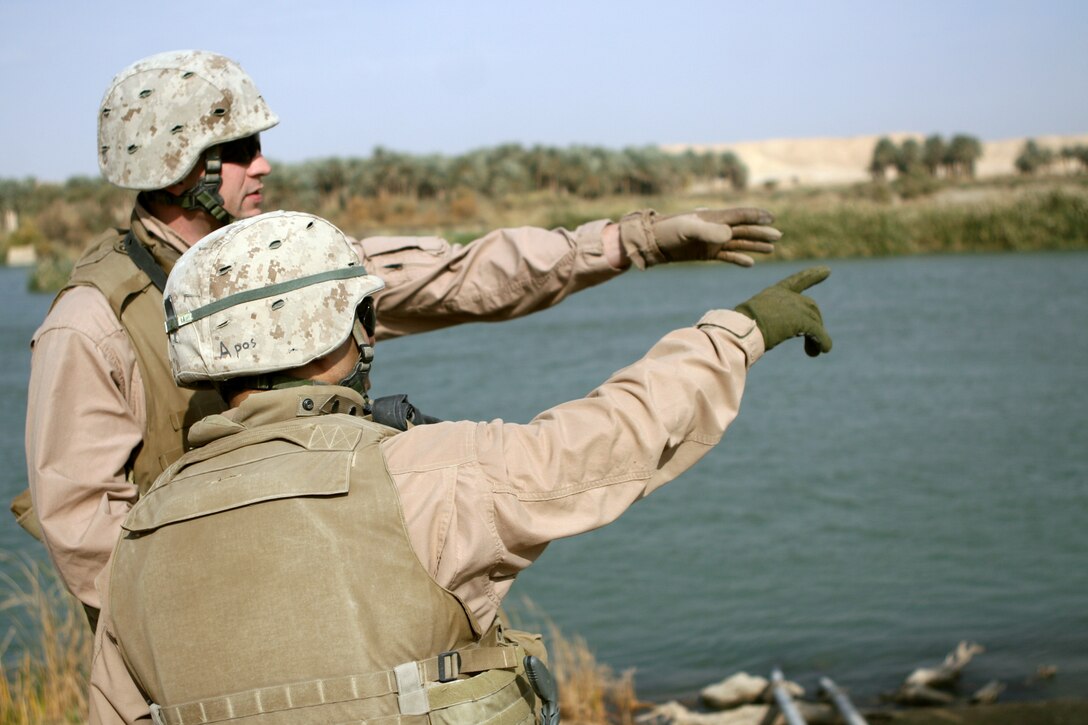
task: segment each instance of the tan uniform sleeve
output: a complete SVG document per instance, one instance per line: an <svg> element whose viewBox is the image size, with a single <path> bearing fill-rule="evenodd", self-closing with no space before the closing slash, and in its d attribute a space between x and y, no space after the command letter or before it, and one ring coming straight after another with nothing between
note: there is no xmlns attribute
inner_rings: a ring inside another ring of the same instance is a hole
<svg viewBox="0 0 1088 725"><path fill-rule="evenodd" d="M108 606L109 570L107 566L98 580L98 586L104 606L96 629L89 687L89 708L88 725L115 725L133 723L151 723L149 705L128 670L117 643Z"/></svg>
<svg viewBox="0 0 1088 725"><path fill-rule="evenodd" d="M143 394L132 346L101 293L91 287L71 289L57 303L33 338L25 438L30 490L50 555L67 587L86 605L100 607L94 581L108 559L120 531L120 525L135 498L136 490L125 478L125 466L134 448L141 442L144 427Z"/></svg>
<svg viewBox="0 0 1088 725"><path fill-rule="evenodd" d="M550 541L596 529L616 519L629 506L688 469L717 443L738 412L749 366L763 354L763 339L753 321L737 313L719 310L708 313L697 326L674 331L657 343L640 361L619 371L585 398L556 406L521 426L496 420L488 423L449 423L418 427L383 443L386 461L400 494L414 548L439 582L461 596L487 627L517 574L535 560Z"/></svg>
<svg viewBox="0 0 1088 725"><path fill-rule="evenodd" d="M358 242L357 250L369 272L384 279L387 286L377 299L378 324L377 339L384 339L433 330L466 322L506 320L550 307L570 294L610 279L624 271L611 266L604 257L601 233L609 221L603 220L584 224L572 232L561 229L551 231L528 227L498 230L468 244L457 247L437 237L371 237Z"/></svg>

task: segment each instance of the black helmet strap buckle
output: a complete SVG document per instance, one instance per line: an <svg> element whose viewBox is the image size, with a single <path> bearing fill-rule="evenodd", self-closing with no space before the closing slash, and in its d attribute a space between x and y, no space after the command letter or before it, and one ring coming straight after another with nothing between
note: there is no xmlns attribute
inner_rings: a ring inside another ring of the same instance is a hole
<svg viewBox="0 0 1088 725"><path fill-rule="evenodd" d="M194 186L177 196L161 190L147 192L155 201L176 205L188 210L203 210L224 225L231 223L235 219L223 206L224 201L220 193L222 181L222 164L219 146L212 146L204 154L205 172Z"/></svg>

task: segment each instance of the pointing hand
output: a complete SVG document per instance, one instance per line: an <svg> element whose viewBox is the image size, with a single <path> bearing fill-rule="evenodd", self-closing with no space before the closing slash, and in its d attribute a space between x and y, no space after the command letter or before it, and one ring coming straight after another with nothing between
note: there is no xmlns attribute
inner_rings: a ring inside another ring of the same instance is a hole
<svg viewBox="0 0 1088 725"><path fill-rule="evenodd" d="M817 266L799 272L767 288L735 308L739 312L755 320L764 338L766 350L770 350L786 339L803 335L805 339L805 352L812 357L831 351L832 340L823 324L821 312L813 299L800 293L826 279L831 274L827 266Z"/></svg>

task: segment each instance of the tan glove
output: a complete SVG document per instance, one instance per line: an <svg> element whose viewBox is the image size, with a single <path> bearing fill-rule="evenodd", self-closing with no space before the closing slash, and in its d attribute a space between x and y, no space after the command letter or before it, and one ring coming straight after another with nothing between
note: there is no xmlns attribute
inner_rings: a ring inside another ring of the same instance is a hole
<svg viewBox="0 0 1088 725"><path fill-rule="evenodd" d="M634 264L643 269L660 263L703 260L723 261L746 267L753 266L753 259L743 252L766 253L774 252L774 242L781 238L781 232L770 225L774 220L773 214L754 207L716 210L703 210L660 217L654 210L642 210L624 216L620 222L620 242Z"/></svg>

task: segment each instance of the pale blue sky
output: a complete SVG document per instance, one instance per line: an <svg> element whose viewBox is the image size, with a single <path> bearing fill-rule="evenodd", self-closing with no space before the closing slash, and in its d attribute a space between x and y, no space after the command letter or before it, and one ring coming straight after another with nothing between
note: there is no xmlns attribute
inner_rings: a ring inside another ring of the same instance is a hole
<svg viewBox="0 0 1088 725"><path fill-rule="evenodd" d="M606 2L404 2L265 0L255 3L0 0L0 83L4 96L0 118L0 178L33 176L47 180L96 174L95 121L98 103L114 73L141 57L166 50L197 48L218 51L242 63L282 121L263 138L271 159L291 162L328 156L368 155L376 144L407 152L452 154L505 142L623 146L662 143L717 143L791 137L844 136L902 131L975 134L985 140L1051 134L1088 133L1088 1L917 0L909 2L839 0L742 2L689 0Z"/></svg>

